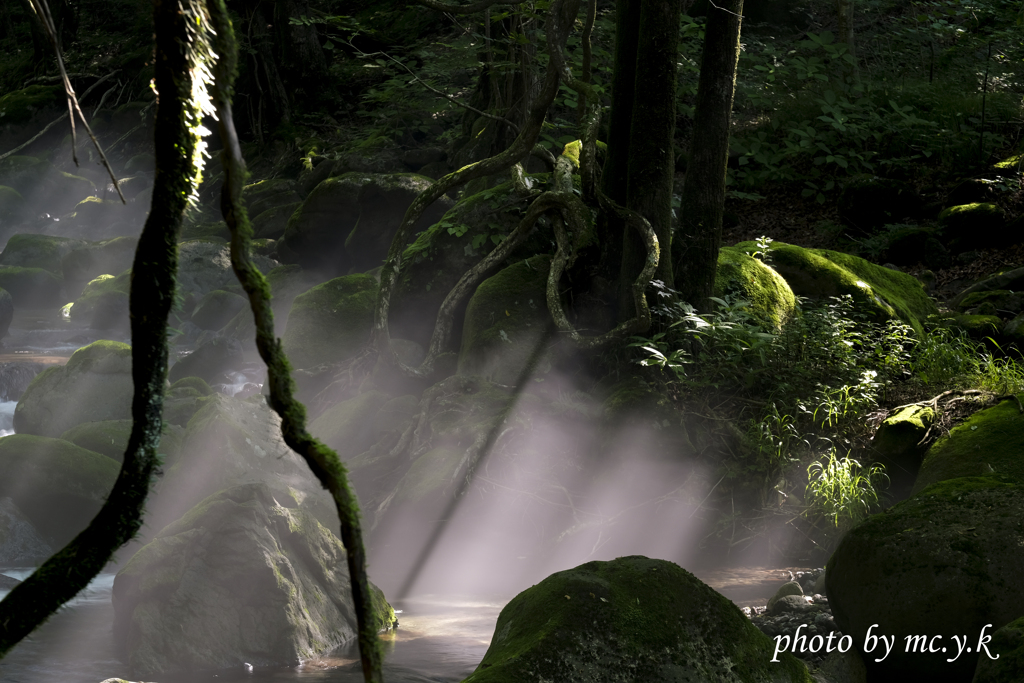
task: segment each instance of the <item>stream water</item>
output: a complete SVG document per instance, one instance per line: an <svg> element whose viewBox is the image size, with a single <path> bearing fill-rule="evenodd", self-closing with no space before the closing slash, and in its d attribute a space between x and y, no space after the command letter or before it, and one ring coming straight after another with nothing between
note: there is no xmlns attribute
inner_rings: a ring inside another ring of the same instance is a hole
<svg viewBox="0 0 1024 683"><path fill-rule="evenodd" d="M385 637L385 680L389 683L454 683L468 676L481 660L489 644L499 612L511 596L472 597L423 595L394 605L399 614L400 628ZM114 575L107 572L96 578L85 591L26 640L19 644L0 663L0 680L4 683L96 683L115 676L130 680L127 668L115 655L112 635L113 609L110 598ZM291 667L271 667L190 675L181 678L160 677L157 683L182 683L186 681L228 683L263 681L361 683L363 679L354 644L345 645L326 656ZM700 578L740 605L762 604L798 568L782 569L757 567L715 569L698 573ZM21 580L31 572L31 568L0 569L2 573ZM7 591L0 591L1 600Z"/></svg>

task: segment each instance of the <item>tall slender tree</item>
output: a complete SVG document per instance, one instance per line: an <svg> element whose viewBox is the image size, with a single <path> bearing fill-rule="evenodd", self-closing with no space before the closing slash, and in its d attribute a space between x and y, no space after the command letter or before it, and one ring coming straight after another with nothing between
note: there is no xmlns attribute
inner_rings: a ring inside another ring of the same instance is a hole
<svg viewBox="0 0 1024 683"><path fill-rule="evenodd" d="M738 58L743 0L719 0L717 4L712 4L708 14L695 109L691 149L682 195L678 228L672 250L677 288L682 298L699 310L707 310L714 283L721 240L732 107Z"/></svg>

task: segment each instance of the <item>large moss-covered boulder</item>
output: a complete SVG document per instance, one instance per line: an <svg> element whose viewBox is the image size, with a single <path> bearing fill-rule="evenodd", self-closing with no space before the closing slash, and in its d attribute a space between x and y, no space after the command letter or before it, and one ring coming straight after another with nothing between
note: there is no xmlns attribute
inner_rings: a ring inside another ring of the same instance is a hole
<svg viewBox="0 0 1024 683"><path fill-rule="evenodd" d="M414 174L348 173L321 181L293 214L278 245L278 252L288 261L334 274L364 271L380 265L407 210L414 199L433 182L428 178ZM452 204L450 199L443 197L430 205L412 228L411 237L437 221Z"/></svg>
<svg viewBox="0 0 1024 683"><path fill-rule="evenodd" d="M989 203L973 203L948 207L939 214L938 220L944 240L961 251L985 248L1009 246L1017 241L1019 236L1009 231L1004 230L1005 222L1005 214L998 205Z"/></svg>
<svg viewBox="0 0 1024 683"><path fill-rule="evenodd" d="M294 368L305 368L320 364L337 362L352 356L369 337L378 285L371 275L356 274L333 279L316 286L295 298L288 316L287 327L282 338L285 349Z"/></svg>
<svg viewBox="0 0 1024 683"><path fill-rule="evenodd" d="M133 420L102 420L104 421L86 422L76 426L63 433L60 438L87 450L104 455L120 463L127 447L133 424ZM158 451L163 454L165 463L172 462L180 447L184 434L184 429L178 425L165 422Z"/></svg>
<svg viewBox="0 0 1024 683"><path fill-rule="evenodd" d="M948 480L925 488L915 496L863 522L844 537L828 563L826 574L827 593L836 623L860 649L872 624L874 634L895 637L896 647L879 663L879 651L864 656L871 681L923 680L969 681L978 662L977 639L985 625L996 630L1024 613L1024 593L1020 589L1021 568L1024 564L1024 484L996 475ZM941 636L941 645L955 649L953 636L966 637L973 650L949 662L955 653L907 651L906 637Z"/></svg>
<svg viewBox="0 0 1024 683"><path fill-rule="evenodd" d="M16 234L10 237L0 256L0 266L17 266L27 268L42 268L62 278L62 259L73 250L83 247L86 243L84 240L40 234Z"/></svg>
<svg viewBox="0 0 1024 683"><path fill-rule="evenodd" d="M504 183L461 200L433 225L423 232L403 252L402 267L391 301L390 323L392 335L428 346L441 303L461 277L519 224L529 205L529 198L517 196L511 183ZM535 232L525 244L515 251L502 266L507 266L531 255L550 249L550 240ZM465 309L456 312L456 334ZM535 186L542 182L543 178L531 177L529 182Z"/></svg>
<svg viewBox="0 0 1024 683"><path fill-rule="evenodd" d="M299 192L296 181L283 178L276 178L263 180L247 185L243 190L242 200L250 216L257 216L273 208L284 205L295 205L301 202L303 198Z"/></svg>
<svg viewBox="0 0 1024 683"><path fill-rule="evenodd" d="M253 217L252 224L254 236L260 239L278 240L284 235L290 218L301 205L301 201L272 207Z"/></svg>
<svg viewBox="0 0 1024 683"><path fill-rule="evenodd" d="M338 539L304 510L285 507L264 484L250 484L229 488L202 501L178 521L166 527L119 572L114 581L115 637L133 674L144 677L197 671L273 665L288 665L320 655L357 636L345 550ZM371 585L376 629L390 629L395 622L395 614L379 589Z"/></svg>
<svg viewBox="0 0 1024 683"><path fill-rule="evenodd" d="M478 375L500 384L515 385L533 358L536 362L534 372L547 362L546 353L537 354L537 346L547 347L550 343L553 325L546 301L547 278L551 260L551 256L539 255L512 265L481 283L470 300L466 310L458 368L459 375Z"/></svg>
<svg viewBox="0 0 1024 683"><path fill-rule="evenodd" d="M851 295L855 303L863 312L880 320L899 319L922 332L921 321L937 312L936 305L926 293L920 281L905 273L876 265L856 256L830 250L804 248L775 241L771 249L771 267L785 279L795 295L817 299L846 295ZM748 253L758 250L755 242L744 242L735 246Z"/></svg>
<svg viewBox="0 0 1024 683"><path fill-rule="evenodd" d="M59 306L62 302L62 281L60 277L43 268L12 266L0 267L0 287L10 293L15 306L22 307L48 307Z"/></svg>
<svg viewBox="0 0 1024 683"><path fill-rule="evenodd" d="M806 667L791 655L783 654L773 663L774 643L757 629L733 603L673 563L634 555L607 562L596 561L554 574L515 597L500 613L491 644L479 666L463 683L518 683L522 681L558 681L562 683L611 683L645 681L717 683L721 682L788 681L811 683Z"/></svg>
<svg viewBox="0 0 1024 683"><path fill-rule="evenodd" d="M993 632L991 642L987 646L988 654L979 658L978 665L972 683L1014 683L1024 680L1024 616Z"/></svg>
<svg viewBox="0 0 1024 683"><path fill-rule="evenodd" d="M130 325L129 310L129 297L131 278L131 270L125 270L118 275L102 274L87 283L78 297L66 311L72 320L88 324L92 329L105 330L128 330Z"/></svg>
<svg viewBox="0 0 1024 683"><path fill-rule="evenodd" d="M35 377L20 399L14 413L14 428L17 433L56 437L82 422L131 418L131 403L134 387L131 372L131 347L124 343L102 340L79 349L71 356L66 365L48 368Z"/></svg>
<svg viewBox="0 0 1024 683"><path fill-rule="evenodd" d="M37 85L28 86L22 89L9 92L0 97L0 121L4 125L21 124L28 123L37 112L49 109L55 109L64 103L65 94L62 87L58 85Z"/></svg>
<svg viewBox="0 0 1024 683"><path fill-rule="evenodd" d="M87 283L101 275L126 272L132 265L138 240L134 237L123 236L84 245L70 251L62 258L60 267L69 297L73 299L79 296Z"/></svg>
<svg viewBox="0 0 1024 683"><path fill-rule="evenodd" d="M11 498L36 529L55 546L61 547L84 529L99 510L112 488L121 467L111 458L81 448L63 440L23 434L15 434L0 438L0 498Z"/></svg>
<svg viewBox="0 0 1024 683"><path fill-rule="evenodd" d="M786 281L776 272L759 260L751 257L738 248L732 247L725 247L720 249L713 295L720 297L726 294L734 293L750 302L749 312L767 328L778 331L795 311L795 296Z"/></svg>
<svg viewBox="0 0 1024 683"><path fill-rule="evenodd" d="M1011 398L993 406L979 411L938 440L929 448L923 459L914 487L916 493L935 483L961 477L981 476L994 473L1008 476L1024 484L1024 423L1017 402Z"/></svg>

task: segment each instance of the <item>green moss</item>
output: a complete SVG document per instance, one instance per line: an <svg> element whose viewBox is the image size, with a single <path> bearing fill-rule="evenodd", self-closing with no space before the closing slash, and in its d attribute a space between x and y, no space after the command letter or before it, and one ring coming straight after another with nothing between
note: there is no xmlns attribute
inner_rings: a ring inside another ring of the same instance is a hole
<svg viewBox="0 0 1024 683"><path fill-rule="evenodd" d="M571 682L593 680L616 681L746 681L765 680L810 682L810 677L804 665L790 655L780 655L780 662L772 663L774 643L751 624L735 605L673 563L634 556L607 562L592 562L554 574L514 598L500 613L491 644L479 666L463 683L515 683L529 679Z"/></svg>
<svg viewBox="0 0 1024 683"><path fill-rule="evenodd" d="M100 340L74 351L65 366L67 372L77 372L108 373L112 372L121 373L125 371L126 367L130 368L131 358L131 346L126 343L108 340Z"/></svg>
<svg viewBox="0 0 1024 683"><path fill-rule="evenodd" d="M71 312L72 318L86 319L94 313L102 301L110 299L123 299L126 304L131 282L131 270L129 269L116 276L105 274L97 277L87 283L78 299L74 303Z"/></svg>
<svg viewBox="0 0 1024 683"><path fill-rule="evenodd" d="M63 88L55 85L32 85L23 89L11 92L0 97L0 124L6 125L27 123L37 111L46 108L56 107L61 104L64 98Z"/></svg>
<svg viewBox="0 0 1024 683"><path fill-rule="evenodd" d="M891 458L897 458L907 453L917 450L917 445L925 435L929 427L934 420L934 410L926 406L908 406L883 421L876 433L872 442L872 446L880 455Z"/></svg>
<svg viewBox="0 0 1024 683"><path fill-rule="evenodd" d="M996 473L1024 483L1024 424L1016 401L1006 400L995 406L977 412L964 422L950 430L949 434L935 442L928 451L922 463L914 489L915 493L932 484L947 480ZM1024 400L1024 393L1018 396Z"/></svg>
<svg viewBox="0 0 1024 683"><path fill-rule="evenodd" d="M132 420L105 420L107 421L89 422L83 423L63 433L60 438L87 450L102 454L116 461L121 462L129 439L132 427Z"/></svg>
<svg viewBox="0 0 1024 683"><path fill-rule="evenodd" d="M881 320L897 318L910 325L920 334L923 330L921 320L938 312L935 303L927 295L920 281L910 275L876 265L856 256L830 250L808 249L775 241L771 248L772 266L786 281L795 295L816 298L850 295L863 311ZM749 253L757 249L755 242L746 242L735 245L739 249Z"/></svg>
<svg viewBox="0 0 1024 683"><path fill-rule="evenodd" d="M310 367L323 363L338 362L354 354L369 336L378 285L372 276L358 274L336 278L315 287L296 297L289 312L287 329L283 337L284 346L293 365L300 368Z"/></svg>
<svg viewBox="0 0 1024 683"><path fill-rule="evenodd" d="M795 297L793 291L780 275L760 261L749 256L740 249L733 247L724 247L719 251L718 264L714 286L714 295L720 297L731 291L738 291L742 297L750 302L749 310L765 327L779 331L795 310Z"/></svg>
<svg viewBox="0 0 1024 683"><path fill-rule="evenodd" d="M991 336L998 335L1003 326L1003 322L998 316L977 314L958 314L935 319L941 326L960 328L973 338L981 340Z"/></svg>

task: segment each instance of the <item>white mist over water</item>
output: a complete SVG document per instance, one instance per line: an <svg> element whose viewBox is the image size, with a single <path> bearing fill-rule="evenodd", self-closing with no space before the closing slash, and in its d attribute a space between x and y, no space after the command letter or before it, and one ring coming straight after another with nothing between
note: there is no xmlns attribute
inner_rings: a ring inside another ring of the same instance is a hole
<svg viewBox="0 0 1024 683"><path fill-rule="evenodd" d="M14 434L13 424L14 412L17 405L17 401L0 401L0 437L6 436Z"/></svg>

